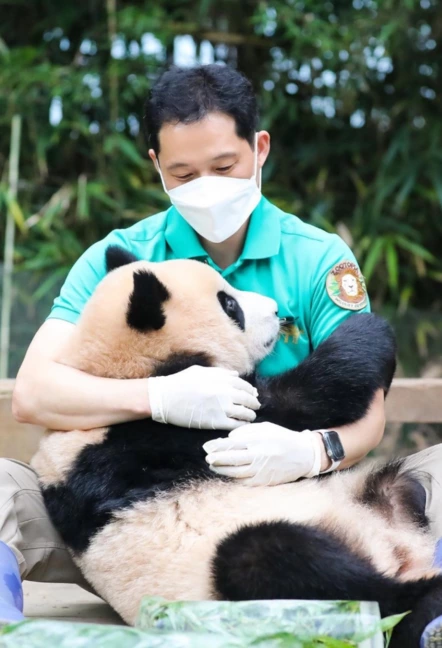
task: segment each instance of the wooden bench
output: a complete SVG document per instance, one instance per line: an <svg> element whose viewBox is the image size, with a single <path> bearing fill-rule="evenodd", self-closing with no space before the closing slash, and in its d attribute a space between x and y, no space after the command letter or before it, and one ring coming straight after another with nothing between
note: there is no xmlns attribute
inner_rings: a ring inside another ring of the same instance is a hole
<svg viewBox="0 0 442 648"><path fill-rule="evenodd" d="M12 458L26 462L28 462L37 449L39 441L43 433L43 429L40 427L16 422L12 415L11 407L12 393L14 380L0 380L0 456Z"/></svg>

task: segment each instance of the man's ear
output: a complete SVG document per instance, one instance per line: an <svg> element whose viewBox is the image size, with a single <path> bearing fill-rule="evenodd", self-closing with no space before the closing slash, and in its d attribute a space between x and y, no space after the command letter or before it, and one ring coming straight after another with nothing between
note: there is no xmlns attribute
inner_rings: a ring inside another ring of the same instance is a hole
<svg viewBox="0 0 442 648"><path fill-rule="evenodd" d="M159 169L159 165L157 157L155 152L154 149L149 149L148 152L148 154L154 165L156 170L158 171Z"/></svg>
<svg viewBox="0 0 442 648"><path fill-rule="evenodd" d="M257 148L258 166L262 168L266 161L270 151L270 136L268 132L263 130L258 132L257 137Z"/></svg>
<svg viewBox="0 0 442 648"><path fill-rule="evenodd" d="M139 270L133 274L134 287L129 299L128 309L126 315L127 324L131 328L141 332L146 332L150 330L158 330L164 326L166 320L163 305L171 296L165 285L159 280L153 272L146 270Z"/></svg>
<svg viewBox="0 0 442 648"><path fill-rule="evenodd" d="M122 247L115 245L111 245L107 247L105 254L106 269L108 273L109 272L119 267L135 262L140 260L136 256Z"/></svg>

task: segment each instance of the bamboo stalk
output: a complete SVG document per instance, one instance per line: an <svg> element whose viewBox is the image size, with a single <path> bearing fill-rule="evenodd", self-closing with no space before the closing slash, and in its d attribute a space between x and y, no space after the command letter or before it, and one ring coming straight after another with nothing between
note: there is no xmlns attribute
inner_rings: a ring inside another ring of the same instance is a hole
<svg viewBox="0 0 442 648"><path fill-rule="evenodd" d="M114 128L118 117L119 110L118 103L118 76L110 63L108 77L110 97L110 116ZM117 12L116 0L106 0L106 4L108 24L108 34L110 51L112 50L112 46L116 38L117 30L117 23L116 10Z"/></svg>
<svg viewBox="0 0 442 648"><path fill-rule="evenodd" d="M10 339L10 325L12 306L12 289L13 255L14 248L15 226L13 215L10 209L8 209L6 220L6 228L4 250L4 268L2 286L2 304L0 324L0 379L7 378L8 372L9 349ZM14 115L12 119L11 130L11 144L9 166L9 194L12 199L16 199L18 188L20 147L21 137L21 115Z"/></svg>

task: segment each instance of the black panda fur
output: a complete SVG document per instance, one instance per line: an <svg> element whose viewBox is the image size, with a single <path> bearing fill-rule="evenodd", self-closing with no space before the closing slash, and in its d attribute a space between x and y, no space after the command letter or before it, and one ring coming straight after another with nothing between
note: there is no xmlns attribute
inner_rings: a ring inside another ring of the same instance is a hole
<svg viewBox="0 0 442 648"><path fill-rule="evenodd" d="M442 576L403 583L385 576L375 570L370 562L353 551L342 539L329 532L288 522L281 521L245 526L221 542L213 562L213 570L218 589L222 598L233 601L270 599L333 600L379 601L382 617L413 610L394 631L390 648L417 648L422 633L426 625L442 613Z"/></svg>
<svg viewBox="0 0 442 648"><path fill-rule="evenodd" d="M410 582L400 582L377 572L369 561L346 544L345 539L324 530L283 521L248 525L231 534L220 543L213 558L213 582L218 596L233 600L260 598L305 598L379 600L383 615L414 609L394 633L391 648L415 648L426 624L442 612L442 577ZM66 544L78 555L87 550L92 538L121 510L195 480L221 479L209 470L202 447L206 441L228 434L218 431L183 429L145 419L111 426L102 444L85 446L72 466L63 485L43 487L44 499L51 517ZM360 314L348 319L299 366L274 378L248 377L258 388L262 405L258 420L273 422L294 430L340 426L359 420L367 411L376 391L381 388L387 394L395 369L395 344L391 326L374 314ZM377 506L388 516L394 511L408 516L421 528L428 525L425 515L425 492L415 475L400 472L400 461L372 474L361 497L369 506ZM197 356L181 355L171 357L157 374L169 375L194 364L211 366L211 358L202 354ZM108 258L109 269L134 260L114 252Z"/></svg>

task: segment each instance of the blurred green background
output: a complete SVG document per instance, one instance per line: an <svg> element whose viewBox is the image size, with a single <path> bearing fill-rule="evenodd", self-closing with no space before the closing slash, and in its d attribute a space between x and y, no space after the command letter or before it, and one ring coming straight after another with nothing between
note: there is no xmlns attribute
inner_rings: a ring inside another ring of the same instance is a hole
<svg viewBox="0 0 442 648"><path fill-rule="evenodd" d="M267 0L132 0L63 0L0 0L0 242L3 256L7 210L14 216L15 235L9 375L14 377L34 332L44 319L67 271L84 249L114 228L127 226L169 205L146 151L140 125L144 99L153 80L169 64L190 65L213 62L239 67L252 81L260 100L261 126L272 134L272 153L263 173L264 193L280 207L328 231L337 231L355 251L367 280L373 308L394 323L399 338L400 375L442 376L442 112L441 108L442 4L437 0L331 0L327 1ZM20 161L17 199L12 196L8 181L12 116L21 115Z"/></svg>

